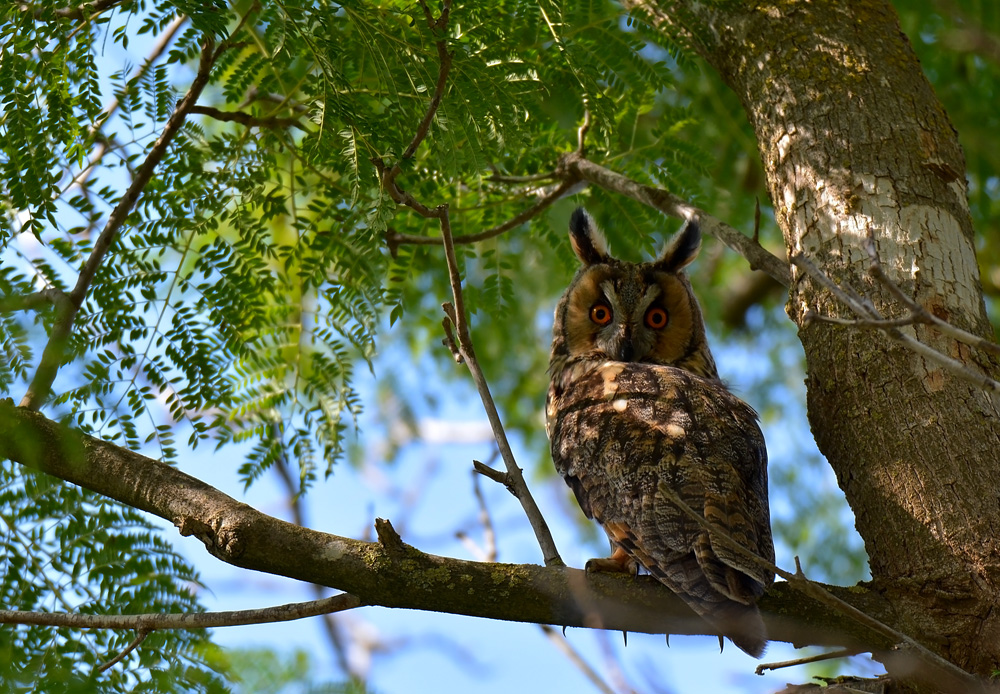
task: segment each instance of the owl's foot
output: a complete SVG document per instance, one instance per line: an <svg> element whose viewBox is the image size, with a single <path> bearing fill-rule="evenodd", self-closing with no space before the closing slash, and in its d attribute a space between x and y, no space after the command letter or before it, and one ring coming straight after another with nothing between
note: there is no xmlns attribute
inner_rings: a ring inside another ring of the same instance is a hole
<svg viewBox="0 0 1000 694"><path fill-rule="evenodd" d="M593 558L587 561L585 565L585 571L588 573L596 572L627 573L633 575L637 575L638 571L638 563L619 547L614 549L611 557L605 558Z"/></svg>

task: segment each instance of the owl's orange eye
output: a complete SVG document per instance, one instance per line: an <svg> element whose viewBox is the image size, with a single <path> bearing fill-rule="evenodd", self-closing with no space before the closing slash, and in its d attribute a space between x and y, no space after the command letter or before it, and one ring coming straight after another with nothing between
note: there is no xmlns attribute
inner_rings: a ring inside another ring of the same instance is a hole
<svg viewBox="0 0 1000 694"><path fill-rule="evenodd" d="M668 315L666 311L659 307L652 307L647 312L645 316L645 324L650 328L656 330L664 328L668 322Z"/></svg>
<svg viewBox="0 0 1000 694"><path fill-rule="evenodd" d="M597 303L591 308L590 315L591 320L598 325L603 326L609 324L612 318L612 312L609 306L603 303Z"/></svg>

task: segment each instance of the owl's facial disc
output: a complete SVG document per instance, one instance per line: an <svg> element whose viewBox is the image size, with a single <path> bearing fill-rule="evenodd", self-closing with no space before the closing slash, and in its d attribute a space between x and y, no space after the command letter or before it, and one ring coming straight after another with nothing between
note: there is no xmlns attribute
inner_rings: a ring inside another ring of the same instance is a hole
<svg viewBox="0 0 1000 694"><path fill-rule="evenodd" d="M600 295L590 308L590 317L595 331L593 335L594 347L609 358L618 361L646 361L655 345L659 332L668 325L668 313L656 304L661 292L657 285L645 286L626 277L620 277L616 280L608 279L600 284Z"/></svg>

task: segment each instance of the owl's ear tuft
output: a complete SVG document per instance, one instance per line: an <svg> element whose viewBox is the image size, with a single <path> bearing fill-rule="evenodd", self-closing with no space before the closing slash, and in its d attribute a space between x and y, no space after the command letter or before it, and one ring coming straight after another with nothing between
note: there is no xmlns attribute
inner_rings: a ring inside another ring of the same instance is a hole
<svg viewBox="0 0 1000 694"><path fill-rule="evenodd" d="M677 272L689 264L697 257L701 244L701 238L700 225L696 219L688 219L672 240L665 248L655 263L658 269L665 272Z"/></svg>
<svg viewBox="0 0 1000 694"><path fill-rule="evenodd" d="M578 207L571 215L569 227L571 244L578 258L586 265L607 262L610 257L605 237L591 217L582 207Z"/></svg>

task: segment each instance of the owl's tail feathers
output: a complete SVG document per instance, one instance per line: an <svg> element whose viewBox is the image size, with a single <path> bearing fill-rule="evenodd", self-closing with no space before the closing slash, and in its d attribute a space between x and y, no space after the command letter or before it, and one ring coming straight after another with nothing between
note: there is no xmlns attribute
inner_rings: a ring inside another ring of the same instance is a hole
<svg viewBox="0 0 1000 694"><path fill-rule="evenodd" d="M703 603L695 607L695 611L727 637L740 649L754 658L761 658L766 650L767 640L767 632L761 615L756 605L748 605L729 600L709 606Z"/></svg>
<svg viewBox="0 0 1000 694"><path fill-rule="evenodd" d="M727 580L726 593L721 592L705 571L706 566L695 558L693 553L683 557L678 554L661 563L645 563L642 556L636 556L650 573L681 597L690 608L747 654L759 659L763 655L767 642L767 632L760 612L755 603L756 596L762 592L758 585L753 591L752 579L731 569L723 572Z"/></svg>

